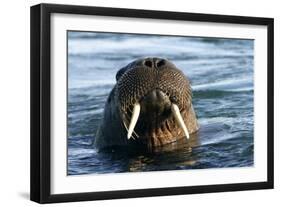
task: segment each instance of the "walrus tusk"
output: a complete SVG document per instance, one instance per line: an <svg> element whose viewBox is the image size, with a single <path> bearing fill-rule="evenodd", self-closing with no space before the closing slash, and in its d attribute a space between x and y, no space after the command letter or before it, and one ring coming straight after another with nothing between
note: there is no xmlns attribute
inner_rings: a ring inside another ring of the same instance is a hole
<svg viewBox="0 0 281 207"><path fill-rule="evenodd" d="M140 104L138 103L137 102L134 106L132 115L131 120L129 126L127 137L129 140L131 137L133 132L139 116L140 112Z"/></svg>
<svg viewBox="0 0 281 207"><path fill-rule="evenodd" d="M176 104L172 104L171 108L172 112L175 117L175 118L179 125L183 130L185 134L187 139L189 139L189 133L185 124L182 117L179 109L177 105Z"/></svg>

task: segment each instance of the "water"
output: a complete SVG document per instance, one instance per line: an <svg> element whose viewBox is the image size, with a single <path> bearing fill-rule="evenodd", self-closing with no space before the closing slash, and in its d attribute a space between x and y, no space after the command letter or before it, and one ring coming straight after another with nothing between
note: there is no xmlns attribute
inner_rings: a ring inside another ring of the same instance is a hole
<svg viewBox="0 0 281 207"><path fill-rule="evenodd" d="M254 145L253 138L253 76L254 44L253 40L181 37L101 33L69 32L68 37L68 175L99 173L108 173L190 169L196 169L253 166ZM127 150L98 153L91 145L94 135L101 120L104 104L109 93L115 83L115 74L119 69L135 59L148 56L155 56L169 59L190 78L193 90L193 105L197 114L200 127L197 137L193 136L191 140L193 148L185 142L172 144L159 149L154 152L131 152Z"/></svg>

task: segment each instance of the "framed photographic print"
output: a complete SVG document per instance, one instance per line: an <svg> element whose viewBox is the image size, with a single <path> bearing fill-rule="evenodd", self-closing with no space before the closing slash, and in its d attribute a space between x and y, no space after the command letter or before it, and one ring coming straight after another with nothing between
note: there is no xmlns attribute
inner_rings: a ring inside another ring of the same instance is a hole
<svg viewBox="0 0 281 207"><path fill-rule="evenodd" d="M112 8L45 4L31 6L31 200L42 203L124 198L247 190L273 188L273 19L267 18L218 15Z"/></svg>

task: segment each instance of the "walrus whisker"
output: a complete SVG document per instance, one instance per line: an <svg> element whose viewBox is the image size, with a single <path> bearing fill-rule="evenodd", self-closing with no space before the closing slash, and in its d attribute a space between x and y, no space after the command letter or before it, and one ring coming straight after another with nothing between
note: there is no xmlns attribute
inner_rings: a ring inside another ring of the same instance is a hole
<svg viewBox="0 0 281 207"><path fill-rule="evenodd" d="M172 112L176 120L179 125L183 130L185 134L187 139L189 139L189 133L186 126L180 113L179 107L175 104L172 104L171 107Z"/></svg>
<svg viewBox="0 0 281 207"><path fill-rule="evenodd" d="M123 124L127 132L128 132L128 128L126 124L125 125L125 121L123 121ZM132 134L132 139L136 140L135 139L135 138Z"/></svg>
<svg viewBox="0 0 281 207"><path fill-rule="evenodd" d="M126 123L128 122L128 120L125 114L124 115L122 121L125 128L128 134L128 127ZM132 137L134 140L140 136L134 131L133 130L134 135L133 133ZM134 137L135 134L136 137Z"/></svg>
<svg viewBox="0 0 281 207"><path fill-rule="evenodd" d="M130 118L128 114L126 113L124 113L123 116L123 124L124 124L127 131L128 134L128 130L127 123L128 123ZM134 129L133 131L133 135L131 136L135 135L137 139L138 137L139 139L139 136L135 131ZM134 136L133 138L135 138Z"/></svg>
<svg viewBox="0 0 281 207"><path fill-rule="evenodd" d="M139 138L139 135L134 131L136 130L133 130L133 134L138 138Z"/></svg>
<svg viewBox="0 0 281 207"><path fill-rule="evenodd" d="M129 140L130 138L131 137L133 132L139 116L140 112L140 104L138 103L137 102L134 106L132 115L131 120L129 126L127 137Z"/></svg>
<svg viewBox="0 0 281 207"><path fill-rule="evenodd" d="M128 128L127 125L126 125L124 120L123 119L123 124L127 132L128 132Z"/></svg>

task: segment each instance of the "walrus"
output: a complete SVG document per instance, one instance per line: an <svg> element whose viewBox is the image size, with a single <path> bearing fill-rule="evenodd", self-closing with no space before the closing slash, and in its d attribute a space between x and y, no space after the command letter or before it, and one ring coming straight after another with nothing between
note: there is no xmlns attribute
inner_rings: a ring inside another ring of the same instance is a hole
<svg viewBox="0 0 281 207"><path fill-rule="evenodd" d="M194 109L192 103L192 92L190 82L186 76L172 63L166 59L153 57L135 60L119 70L116 75L116 83L114 87L111 91L106 101L102 120L95 137L94 145L97 149L101 149L120 146L124 147L137 146L143 146L150 149L163 146L177 141L184 138L189 139L190 135L198 131L199 127Z"/></svg>

